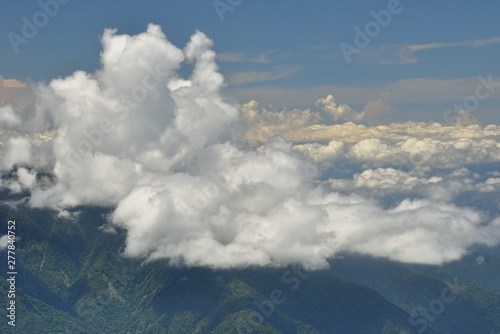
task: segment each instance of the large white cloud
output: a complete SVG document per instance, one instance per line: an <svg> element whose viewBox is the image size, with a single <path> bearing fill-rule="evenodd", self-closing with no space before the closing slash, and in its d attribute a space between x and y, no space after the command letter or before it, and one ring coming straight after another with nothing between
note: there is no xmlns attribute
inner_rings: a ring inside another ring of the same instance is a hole
<svg viewBox="0 0 500 334"><path fill-rule="evenodd" d="M371 127L352 123L320 125L321 111L302 110L280 111L259 110L255 101L241 108L229 97L224 95L224 79L218 72L211 40L199 31L194 34L184 49L179 49L168 41L158 25L150 25L146 32L133 36L117 34L116 30L106 30L103 35L102 68L94 73L76 72L72 75L33 87L37 104L30 110L19 110L20 123L9 113L8 128L0 134L3 170L7 172L17 168L17 184L20 189L31 188L31 205L39 207L52 207L60 210L79 205L101 205L115 208L109 222L127 229L125 255L150 259L167 258L173 263L221 268L299 263L315 268L327 266L327 260L340 252L351 251L408 262L436 264L460 258L473 244L495 245L500 242L499 220L490 221L478 212L451 204L446 200L405 200L390 210L383 209L374 201L358 195L341 195L320 181L321 167L315 163L349 161L368 166L400 163L401 159L423 155L427 166L462 164L472 159L499 159L500 151L495 139L498 134L497 128L481 128L476 125L448 128L438 125L411 124ZM387 180L387 170L366 171L356 178L357 186L347 184L335 190L353 190L360 185L375 188L375 184L386 182L388 188L398 182L429 184L423 177L394 173L393 181ZM358 121L365 117L344 105L337 106L331 96L317 103L337 121L348 119ZM182 78L177 72L185 62L192 64L192 74ZM37 177L39 171L52 173L53 179L42 183ZM248 141L262 145L255 151ZM288 141L273 135L283 135Z"/></svg>

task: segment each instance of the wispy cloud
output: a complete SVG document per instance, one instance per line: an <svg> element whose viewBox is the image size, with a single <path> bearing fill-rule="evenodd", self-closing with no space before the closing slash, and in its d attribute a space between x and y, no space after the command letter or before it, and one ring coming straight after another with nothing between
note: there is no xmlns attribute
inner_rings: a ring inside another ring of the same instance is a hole
<svg viewBox="0 0 500 334"><path fill-rule="evenodd" d="M275 53L274 51L269 51L271 52L260 53L254 56L251 56L249 59L250 62L259 63L267 63L271 62L269 56Z"/></svg>
<svg viewBox="0 0 500 334"><path fill-rule="evenodd" d="M228 80L231 85L240 85L248 83L268 81L288 77L300 70L300 66L283 66L281 67L276 67L276 71L250 71L238 72L233 74L229 76Z"/></svg>
<svg viewBox="0 0 500 334"><path fill-rule="evenodd" d="M219 62L226 62L230 63L235 62L242 62L244 58L244 54L242 53L225 52L223 53L218 53L216 56L216 60Z"/></svg>
<svg viewBox="0 0 500 334"><path fill-rule="evenodd" d="M472 40L463 42L453 43L436 43L420 44L406 46L409 50L416 51L441 48L445 48L465 46L471 46L475 48L500 43L500 37L493 38L476 40Z"/></svg>
<svg viewBox="0 0 500 334"><path fill-rule="evenodd" d="M248 54L242 53L226 52L218 53L215 59L219 62L223 62L236 63L242 62L261 63L271 63L269 56L275 53L275 51L267 51L269 52L253 53Z"/></svg>
<svg viewBox="0 0 500 334"><path fill-rule="evenodd" d="M399 45L374 46L363 49L356 59L357 62L363 62L383 64L413 64L419 62L420 59L416 56L416 53L427 50L461 47L467 47L477 48L500 43L500 37L495 37L493 38L472 40L452 43L444 43L440 42L421 44Z"/></svg>
<svg viewBox="0 0 500 334"><path fill-rule="evenodd" d="M333 49L333 46L330 44L327 43L319 45L313 47L312 50L315 51L320 51L329 50Z"/></svg>

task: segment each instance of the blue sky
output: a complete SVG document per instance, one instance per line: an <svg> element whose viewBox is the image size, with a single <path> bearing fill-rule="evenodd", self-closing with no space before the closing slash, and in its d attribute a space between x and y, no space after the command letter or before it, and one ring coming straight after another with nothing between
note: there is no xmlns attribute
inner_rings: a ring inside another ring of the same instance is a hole
<svg viewBox="0 0 500 334"><path fill-rule="evenodd" d="M500 54L500 1L431 1L427 0L339 1L314 0L306 1L221 0L218 5L232 7L220 16L211 0L162 1L158 0L136 1L70 1L66 4L60 4L57 14L50 18L26 44L19 44L17 54L7 36L12 33L22 36L23 16L33 23L33 16L42 9L38 1L24 2L5 0L0 7L0 76L25 80L44 80L67 75L78 69L92 71L99 67L100 36L105 28L117 28L119 33L135 34L144 31L149 22L160 24L168 39L181 48L197 28L214 40L221 70L228 82L230 89L242 103L254 98L264 106L272 105L278 108L313 107L316 99L332 93L338 103L347 103L357 110L362 110L368 103L383 100L388 110L387 121L417 120L442 121L442 114L455 103L462 103L480 83L479 77L487 78L491 74L494 82L500 81L498 61ZM370 41L347 61L340 48L341 42L355 46L355 26L365 32L366 25L375 20L371 13L391 8L398 8L391 15L390 22L368 37ZM473 113L483 123L500 123L498 112L500 86L496 88L490 98L482 100Z"/></svg>

